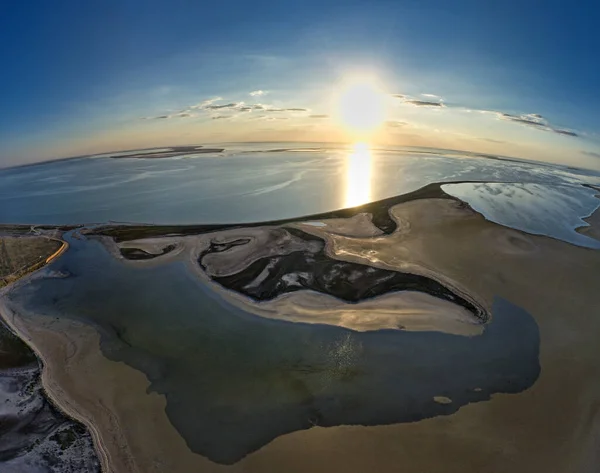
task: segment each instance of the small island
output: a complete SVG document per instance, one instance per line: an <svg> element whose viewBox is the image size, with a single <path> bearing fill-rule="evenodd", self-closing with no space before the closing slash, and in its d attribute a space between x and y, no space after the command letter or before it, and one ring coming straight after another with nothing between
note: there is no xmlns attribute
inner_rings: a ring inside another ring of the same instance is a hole
<svg viewBox="0 0 600 473"><path fill-rule="evenodd" d="M115 159L122 159L126 158L131 159L157 159L170 158L192 154L201 154L220 153L224 151L224 148L206 148L202 146L172 146L174 147L160 148L155 148L144 150L131 150L133 151L115 153L108 157Z"/></svg>

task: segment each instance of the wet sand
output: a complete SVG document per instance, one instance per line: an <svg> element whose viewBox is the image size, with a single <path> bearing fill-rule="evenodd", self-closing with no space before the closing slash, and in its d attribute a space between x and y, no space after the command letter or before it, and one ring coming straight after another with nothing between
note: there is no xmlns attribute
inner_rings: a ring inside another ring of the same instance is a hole
<svg viewBox="0 0 600 473"><path fill-rule="evenodd" d="M335 325L360 332L379 330L436 331L452 334L468 336L480 335L484 328L482 322L465 309L456 304L442 300L428 294L415 291L405 291L383 295L364 301L353 303L347 303L329 295L305 291L285 294L271 301L256 302L229 294L224 295L239 307L262 317L293 322Z"/></svg>
<svg viewBox="0 0 600 473"><path fill-rule="evenodd" d="M600 375L598 337L600 320L595 314L600 304L599 281L600 251L582 248L545 237L529 235L491 223L468 209L448 209L447 204L424 200L393 209L394 218L408 221L415 237L407 237L406 232L368 238L331 235L330 255L341 260L366 261L371 265L388 268L403 267L392 247L402 245L432 271L443 275L490 305L495 295L505 298L529 311L538 323L541 337L541 376L531 388L517 395L495 394L490 401L465 405L456 414L409 423L375 427L345 426L326 428L317 427L284 435L230 467L223 467L192 453L166 417L164 396L145 393L149 383L143 374L123 364L102 357L95 328L60 319L52 322L31 314L18 314L13 320L26 340L30 341L46 362L45 386L59 405L93 428L108 471L126 472L179 471L302 472L363 471L492 472L595 472L600 460L600 403L600 387L595 381Z"/></svg>
<svg viewBox="0 0 600 473"><path fill-rule="evenodd" d="M597 208L588 218L582 219L590 226L579 227L576 231L582 234L600 241L600 208ZM596 197L600 199L600 188L592 187L599 192Z"/></svg>

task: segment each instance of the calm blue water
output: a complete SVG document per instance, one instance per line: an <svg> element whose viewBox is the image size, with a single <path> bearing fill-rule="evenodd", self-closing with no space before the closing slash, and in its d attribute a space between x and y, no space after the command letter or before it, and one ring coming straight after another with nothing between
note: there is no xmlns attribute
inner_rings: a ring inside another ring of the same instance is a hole
<svg viewBox="0 0 600 473"><path fill-rule="evenodd" d="M438 150L343 148L319 148L315 145L280 143L270 144L224 144L225 152L213 155L191 155L168 159L114 159L104 156L51 163L34 166L0 170L0 223L70 224L115 221L172 224L249 222L295 217L356 205L412 191L432 182L469 180L493 182L544 184L544 195L534 201L545 221L542 232L539 223L530 223L531 201L515 198L511 204L518 206L522 203L528 207L520 229L565 239L564 221L569 222L569 231L585 223L580 219L588 216L600 202L595 196L596 191L580 184L600 185L600 173L555 166L498 160ZM513 226L514 217L503 219L494 207L494 220ZM566 188L570 201L569 206L559 205ZM479 202L490 201L482 198L481 189L476 196ZM554 199L545 198L555 190L559 192ZM489 197L493 199L495 189L488 188ZM480 204L478 210L485 214L486 207ZM553 226L560 226L560 230L552 234Z"/></svg>

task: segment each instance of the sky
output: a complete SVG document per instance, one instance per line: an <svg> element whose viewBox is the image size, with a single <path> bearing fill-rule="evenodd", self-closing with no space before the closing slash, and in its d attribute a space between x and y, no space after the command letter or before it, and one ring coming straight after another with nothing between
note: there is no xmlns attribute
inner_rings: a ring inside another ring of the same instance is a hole
<svg viewBox="0 0 600 473"><path fill-rule="evenodd" d="M217 2L179 1L119 1L107 0L36 2L8 0L0 2L0 167L79 155L157 146L247 141L368 142L387 145L447 148L511 156L600 169L600 55L600 5L593 1L560 2L527 0L481 1L422 0L418 1L267 1L225 0ZM373 113L373 122L361 129L352 125ZM367 94L352 94L367 87Z"/></svg>

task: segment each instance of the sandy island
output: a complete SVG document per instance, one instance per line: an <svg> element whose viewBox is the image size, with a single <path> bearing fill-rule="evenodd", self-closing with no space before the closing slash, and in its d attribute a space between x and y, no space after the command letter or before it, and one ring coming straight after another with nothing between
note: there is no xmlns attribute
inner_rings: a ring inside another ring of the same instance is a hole
<svg viewBox="0 0 600 473"><path fill-rule="evenodd" d="M206 148L202 146L176 146L155 150L140 150L128 152L120 152L108 157L115 159L122 159L126 158L133 159L163 159L192 154L201 154L220 153L225 150L222 148Z"/></svg>

